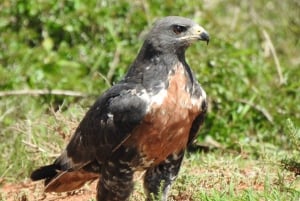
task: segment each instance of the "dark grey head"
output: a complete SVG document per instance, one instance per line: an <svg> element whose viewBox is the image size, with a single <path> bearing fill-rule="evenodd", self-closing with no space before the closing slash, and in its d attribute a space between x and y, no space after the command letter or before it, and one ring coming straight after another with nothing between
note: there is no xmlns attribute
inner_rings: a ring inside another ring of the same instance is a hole
<svg viewBox="0 0 300 201"><path fill-rule="evenodd" d="M153 27L148 34L146 40L148 42L158 51L168 53L173 53L185 51L185 49L189 46L194 42L198 40L202 40L208 43L209 41L209 35L206 30L196 23L190 19L182 17L176 16L170 16L161 19L156 22Z"/></svg>

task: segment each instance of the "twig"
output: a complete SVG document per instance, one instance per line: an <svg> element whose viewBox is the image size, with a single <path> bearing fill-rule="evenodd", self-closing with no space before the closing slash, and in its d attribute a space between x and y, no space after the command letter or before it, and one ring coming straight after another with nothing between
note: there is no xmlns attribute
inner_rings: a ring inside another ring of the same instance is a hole
<svg viewBox="0 0 300 201"><path fill-rule="evenodd" d="M31 147L31 148L43 153L48 153L49 157L58 157L59 155L60 154L56 154L50 153L44 149L40 147L37 147L39 146L33 144L29 142L27 142L23 140L22 139L22 143L23 143L28 146Z"/></svg>
<svg viewBox="0 0 300 201"><path fill-rule="evenodd" d="M4 112L0 117L0 122L2 122L5 117L6 116L15 110L15 107L10 107L12 108L9 108L5 111Z"/></svg>
<svg viewBox="0 0 300 201"><path fill-rule="evenodd" d="M242 103L246 104L252 107L263 114L270 123L272 124L274 123L272 115L263 107L261 105L255 104L246 100L242 99L238 99L240 100L236 100Z"/></svg>
<svg viewBox="0 0 300 201"><path fill-rule="evenodd" d="M85 97L88 95L86 94L81 92L65 90L59 90L53 89L55 90L45 89L25 89L23 90L3 91L0 91L0 97L9 96L14 96L27 95L31 96L44 95L59 95L68 96L81 97Z"/></svg>
<svg viewBox="0 0 300 201"><path fill-rule="evenodd" d="M114 55L113 61L110 64L109 70L106 77L108 78L106 79L110 82L108 83L111 83L113 75L115 74L115 71L119 63L120 58L121 46L119 45L117 45Z"/></svg>
<svg viewBox="0 0 300 201"><path fill-rule="evenodd" d="M110 82L106 76L99 72L98 71L98 75L104 80L107 85L107 86L111 87L111 83Z"/></svg>
<svg viewBox="0 0 300 201"><path fill-rule="evenodd" d="M28 146L39 151L40 152L46 153L47 151L39 147L38 146L31 143L27 142L23 140L22 139L22 143L23 143Z"/></svg>
<svg viewBox="0 0 300 201"><path fill-rule="evenodd" d="M285 84L285 82L284 77L283 77L280 63L276 53L276 51L272 42L268 33L264 28L262 31L265 38L268 46L270 49L272 56L273 56L276 68L279 78L280 85Z"/></svg>
<svg viewBox="0 0 300 201"><path fill-rule="evenodd" d="M265 38L267 45L269 48L274 59L275 64L277 72L279 77L279 81L280 85L285 84L285 81L282 72L280 63L275 49L271 39L268 33L265 29L262 29L262 32ZM250 14L251 18L256 25L260 27L262 26L261 19L258 15L255 9L252 1L249 1L250 9Z"/></svg>

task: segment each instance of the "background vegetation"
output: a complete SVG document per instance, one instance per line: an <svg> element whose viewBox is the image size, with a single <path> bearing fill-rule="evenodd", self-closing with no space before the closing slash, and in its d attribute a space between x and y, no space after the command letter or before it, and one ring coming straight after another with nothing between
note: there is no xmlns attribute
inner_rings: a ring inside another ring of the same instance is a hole
<svg viewBox="0 0 300 201"><path fill-rule="evenodd" d="M240 153L247 153L252 160L265 158L267 153L272 153L272 160L278 162L290 156L299 159L299 148L297 143L300 120L300 4L298 0L225 1L209 0L199 1L169 0L162 3L160 0L148 1L138 0L129 2L124 0L96 1L63 0L59 1L35 0L2 0L0 4L0 183L11 182L27 178L30 171L39 165L50 162L57 155L88 108L103 91L123 76L142 44L143 37L156 19L169 15L177 15L189 17L200 23L211 35L210 45L199 43L190 48L187 53L188 62L208 94L209 102L209 112L204 126L200 132L199 143L211 138L225 148L220 155L228 154L228 150ZM81 93L71 96L50 94L56 90L70 90ZM207 200L222 200L218 194L210 199L204 194L198 194L202 199L206 196ZM45 90L46 94L37 96L37 89ZM291 139L290 134L297 137Z"/></svg>

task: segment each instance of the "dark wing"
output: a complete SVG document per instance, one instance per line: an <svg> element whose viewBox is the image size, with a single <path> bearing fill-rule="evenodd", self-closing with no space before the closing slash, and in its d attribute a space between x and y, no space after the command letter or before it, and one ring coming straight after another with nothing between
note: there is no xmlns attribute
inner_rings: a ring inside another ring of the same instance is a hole
<svg viewBox="0 0 300 201"><path fill-rule="evenodd" d="M137 88L137 85L132 85L123 83L123 84L116 85L102 95L90 109L84 118L81 122L66 149L69 157L71 157L74 163L85 163L89 161L97 159L98 162L104 162L114 149L127 138L129 134L142 120L146 113L147 103L137 95L136 91L140 91L141 89Z"/></svg>
<svg viewBox="0 0 300 201"><path fill-rule="evenodd" d="M82 186L86 181L98 178L101 166L112 153L129 137L130 133L143 119L146 113L147 106L147 102L139 97L138 95L142 88L135 84L121 83L115 85L103 94L88 111L76 130L65 150L60 157L57 158L54 164L42 167L34 171L31 175L32 180L36 180L45 179L46 191L51 191L60 192L73 190Z"/></svg>
<svg viewBox="0 0 300 201"><path fill-rule="evenodd" d="M207 108L207 104L206 100L204 100L201 107L202 111L195 119L192 124L192 126L190 130L188 144L189 146L194 141L196 137L200 127L203 123L206 115Z"/></svg>

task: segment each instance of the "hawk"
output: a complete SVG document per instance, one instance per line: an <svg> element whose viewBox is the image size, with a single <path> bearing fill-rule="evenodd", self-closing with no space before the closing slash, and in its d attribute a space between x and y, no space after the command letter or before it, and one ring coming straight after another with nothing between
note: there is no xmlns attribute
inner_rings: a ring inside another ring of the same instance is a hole
<svg viewBox="0 0 300 201"><path fill-rule="evenodd" d="M177 177L186 148L196 138L199 127L203 122L207 107L206 94L197 81L185 58L185 51L190 45L199 40L209 42L209 36L205 29L190 19L177 16L171 16L160 19L156 22L146 37L143 45L124 78L101 95L83 118L62 154L55 160L53 164L41 167L32 172L31 180L45 180L45 192L58 192L71 191L80 187L86 182L98 179L97 196L97 201L127 201L133 189L133 174L137 171L145 171L144 180L144 187L147 200L167 200L167 195L172 183Z"/></svg>

